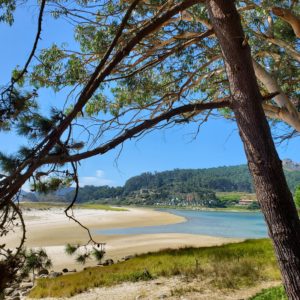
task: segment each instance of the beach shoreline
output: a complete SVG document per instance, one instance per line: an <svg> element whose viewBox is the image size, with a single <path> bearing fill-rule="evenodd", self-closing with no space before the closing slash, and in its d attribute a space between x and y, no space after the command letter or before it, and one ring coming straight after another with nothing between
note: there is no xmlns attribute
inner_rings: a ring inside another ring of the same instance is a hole
<svg viewBox="0 0 300 300"><path fill-rule="evenodd" d="M88 242L89 238L86 231L73 221L68 219L60 208L53 208L44 210L32 209L24 211L24 217L27 228L27 237L25 246L28 248L42 248L46 250L53 263L52 269L56 271L60 271L64 268L80 270L86 266L96 266L96 261L90 261L84 266L75 262L74 258L65 254L64 250L67 243L74 244L84 244ZM119 235L106 235L94 234L93 237L97 242L106 244L105 248L106 252L105 259L111 258L115 261L121 260L125 256L145 253L151 251L156 251L167 248L176 248L188 246L195 246L195 247L219 245L230 242L241 241L241 239L226 238L201 235L174 233L157 233L155 234ZM108 211L93 209L74 209L74 216L84 225L91 229L102 229L123 228L164 225L185 222L185 218L169 213L146 208L136 208L126 207L126 211ZM11 248L15 247L18 241L18 233L17 233L6 238L6 242Z"/></svg>

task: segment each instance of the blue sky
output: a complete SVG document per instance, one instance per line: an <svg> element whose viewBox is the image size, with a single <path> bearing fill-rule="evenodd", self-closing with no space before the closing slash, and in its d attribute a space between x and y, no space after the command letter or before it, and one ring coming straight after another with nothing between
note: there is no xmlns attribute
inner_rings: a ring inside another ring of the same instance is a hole
<svg viewBox="0 0 300 300"><path fill-rule="evenodd" d="M95 157L82 162L79 169L81 185L89 184L100 185L106 184L111 185L122 185L130 177L148 171L159 171L177 168L204 168L216 166L244 164L246 160L241 142L234 122L221 119L212 119L202 127L196 139L191 138L196 130L197 124L190 124L166 130L158 131L147 134L144 138L138 141L129 141L125 143L121 153L119 148L103 156ZM36 6L25 7L21 6L17 11L15 24L11 27L0 23L0 35L2 40L0 62L0 85L8 83L10 76L10 71L17 65L23 66L32 46L35 34L38 11ZM65 22L55 21L49 18L45 18L40 46L45 47L54 42L58 43L65 42L72 44L71 30ZM277 148L281 158L290 158L296 161L300 161L299 151L300 147L299 137ZM9 133L0 133L1 144L0 150L7 153L15 152L17 145L23 143L21 139ZM39 98L43 111L46 112L53 105L59 105L64 99L58 97L51 91L42 91Z"/></svg>

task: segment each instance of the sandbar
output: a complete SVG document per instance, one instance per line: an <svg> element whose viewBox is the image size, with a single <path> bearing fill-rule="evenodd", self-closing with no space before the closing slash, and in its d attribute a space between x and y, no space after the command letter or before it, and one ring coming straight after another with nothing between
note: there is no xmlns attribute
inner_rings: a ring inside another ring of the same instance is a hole
<svg viewBox="0 0 300 300"><path fill-rule="evenodd" d="M88 242L89 238L86 231L73 221L68 219L61 208L52 208L45 210L32 209L30 210L25 210L23 215L26 223L27 235L25 246L29 248L44 248L52 260L53 264L52 270L60 271L64 268L80 270L84 267L75 261L74 257L66 255L64 250L66 243L77 244L84 244ZM175 248L189 246L193 246L197 247L219 245L230 242L234 242L241 241L241 239L225 238L191 234L171 233L157 233L155 234L123 235L93 235L93 238L100 243L106 243L105 249L106 251L105 259L112 258L114 261L121 260L124 256L138 254L168 248ZM74 209L74 216L83 224L91 229L101 229L122 228L163 225L184 222L186 221L183 217L168 213L151 209L126 207L127 211L108 211L92 209ZM20 234L17 232L5 238L5 242L12 248L16 246L19 240ZM84 266L91 266L96 265L96 262L91 260Z"/></svg>

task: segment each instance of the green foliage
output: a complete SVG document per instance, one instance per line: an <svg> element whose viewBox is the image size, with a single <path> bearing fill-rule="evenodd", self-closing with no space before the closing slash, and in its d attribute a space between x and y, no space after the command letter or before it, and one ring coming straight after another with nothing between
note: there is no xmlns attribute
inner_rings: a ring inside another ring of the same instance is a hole
<svg viewBox="0 0 300 300"><path fill-rule="evenodd" d="M4 153L0 152L0 162L1 170L10 174L14 172L14 169L15 171L17 167L19 162L18 159L11 155L5 155Z"/></svg>
<svg viewBox="0 0 300 300"><path fill-rule="evenodd" d="M75 259L76 261L77 262L81 264L85 264L86 262L90 257L90 253L86 253L82 254L78 254Z"/></svg>
<svg viewBox="0 0 300 300"><path fill-rule="evenodd" d="M105 251L104 250L100 250L95 247L93 247L92 254L94 258L95 258L98 263L100 263L105 254Z"/></svg>
<svg viewBox="0 0 300 300"><path fill-rule="evenodd" d="M117 68L113 70L112 77L118 79L106 78L107 82L101 83L97 90L85 107L88 116L97 116L102 113L117 117L132 108L138 112L147 108L147 115L168 110L181 104L187 104L196 101L208 102L229 95L229 88L223 62L220 58L220 50L216 39L211 37L202 41L204 47L198 47L197 42L184 46L187 38L178 38L185 33L200 33L207 29L204 24L208 20L207 9L202 3L188 9L189 20L182 19L172 22L147 36L131 52L129 56L122 59ZM75 93L83 87L113 40L122 19L129 5L128 1L109 1L101 4L101 8L90 5L90 1L76 1L70 6L63 0L48 7L53 17L66 19L74 24L74 35L77 45L69 50L67 44L51 43L50 47L40 50L32 67L18 83L24 86L30 85L38 89L44 87L59 91L68 86ZM244 27L252 47L253 55L278 81L281 87L291 99L299 97L297 84L300 72L297 63L290 56L290 51L273 43L267 38L269 29L266 20L270 13L270 8L275 2L265 1L260 5L254 4L254 8L246 9L244 1L237 1L236 5L240 8ZM150 21L164 1L151 1L151 5L140 2L130 17L111 57L129 40L135 36L140 24ZM20 121L18 133L35 140L42 137L58 124L50 117L43 116L39 113L28 115ZM273 16L274 21L273 32L276 38L285 42L297 51L299 46L290 25L278 18ZM13 20L13 13L16 7L16 0L1 0L0 5L0 21L5 21L11 24ZM17 109L0 123L0 129L9 129L8 119L15 118ZM219 109L220 114L227 118L233 118L230 108ZM253 190L248 179L244 187L234 187L235 190ZM132 124L141 121L141 116L146 114L133 113L137 118L132 120ZM220 191L221 187L211 187L204 184L203 188ZM21 73L17 67L13 72L13 79ZM225 177L222 186L226 185L226 192L229 184ZM286 8L289 3L285 0L281 5ZM300 11L295 5L294 10L296 14ZM112 122L111 127L115 128L116 123ZM73 107L69 102L66 107ZM200 194L206 192L201 189ZM118 117L115 122L120 122ZM71 13L74 9L77 13Z"/></svg>
<svg viewBox="0 0 300 300"><path fill-rule="evenodd" d="M179 37L184 33L198 34L207 30L205 23L208 19L206 6L200 3L188 9L189 20L183 19L166 22L165 26L153 32L134 47L130 54L122 59L118 65L99 87L85 107L86 116L97 116L117 117L109 124L113 132L124 121L122 117L132 125L138 123L149 116L166 111L179 105L192 103L196 101L208 102L229 95L229 87L217 40L212 37L202 40L203 47L199 47L195 41L186 46L187 39ZM128 1L115 2L109 1L101 4L101 8L90 5L90 1L76 1L70 7L64 0L50 6L52 17L67 19L74 25L74 35L77 45L68 50L68 44L58 44L52 41L49 47L38 51L35 62L19 82L20 86L33 86L37 89L42 88L51 88L58 92L68 86L74 95L84 86L95 67L102 59L110 44L114 39L121 20L129 5ZM214 192L230 191L253 192L252 181L245 167L237 167L231 174L231 170L181 170L176 173L168 172L153 174L144 173L138 178L131 178L123 188L111 188L105 187L86 196L82 190L79 198L83 201L98 200L130 198L132 204L139 189L146 189L150 192L143 197L141 204L159 203L163 198L167 201L185 201L188 193L193 193L192 198L203 205L218 206L222 204L216 197ZM242 16L243 24L252 47L253 55L276 79L289 98L298 98L297 85L300 72L298 66L284 47L278 47L267 38L269 29L266 20L274 1L264 2L248 10L242 0L236 2ZM64 117L63 111L45 116L38 111L30 111L37 93L36 89L31 94L14 91L7 99L10 109L0 107L0 129L7 130L11 128L11 123L16 123L16 133L30 139L30 144L22 148L17 155L5 158L3 163L11 171L20 162L32 154L29 147L37 143L56 127ZM151 20L164 1L151 1L151 5L140 2L129 19L108 61L132 38L134 38L140 25ZM274 23L273 32L276 38L286 42L293 48L299 49L290 25L273 15ZM12 0L0 1L1 19L11 24L16 2ZM77 151L59 143L51 150L50 155L68 155L71 150ZM59 182L39 183L38 189L43 192L60 186ZM220 114L227 118L233 118L230 108L219 109ZM289 180L292 191L299 182L299 178L293 181L293 177ZM74 103L67 103L65 113L74 107ZM16 68L13 72L12 78L18 77L20 69ZM295 13L299 13L299 8L295 7ZM283 6L289 4L284 1ZM200 119L206 115L199 115Z"/></svg>
<svg viewBox="0 0 300 300"><path fill-rule="evenodd" d="M10 24L8 25L12 25L14 21L14 17L13 14L16 8L16 0L0 0L0 22L4 22Z"/></svg>
<svg viewBox="0 0 300 300"><path fill-rule="evenodd" d="M296 38L296 37L293 30L290 25L286 22L278 18L274 24L274 35L276 38L290 42L295 42Z"/></svg>
<svg viewBox="0 0 300 300"><path fill-rule="evenodd" d="M100 244L91 248L91 250L78 244L76 245L67 244L65 247L65 252L69 255L75 255L76 253L75 261L79 263L84 265L87 261L93 257L99 263L100 263L105 254L105 251L102 246L100 248Z"/></svg>
<svg viewBox="0 0 300 300"><path fill-rule="evenodd" d="M253 202L246 208L250 210L255 210L260 209L260 206L258 202L256 201L257 202Z"/></svg>
<svg viewBox="0 0 300 300"><path fill-rule="evenodd" d="M97 200L111 198L109 199L113 199L121 196L123 192L123 188L121 187L116 187L102 186L98 187L92 186L85 186L79 189L78 199L78 203L82 203L94 201L97 201L97 203L94 203L94 206L100 205L99 204ZM74 195L74 191L71 191L71 192L65 195L64 200L68 201L72 199ZM105 207L101 207L101 205L98 207L101 209L105 209Z"/></svg>
<svg viewBox="0 0 300 300"><path fill-rule="evenodd" d="M166 22L162 28L157 28L136 45L126 58L120 57L118 66L105 78L106 83L101 86L90 105L86 106L88 115L92 116L106 113L115 120L103 124L110 124L110 128L115 129L126 120L132 126L152 116L183 104L212 101L229 95L229 88L224 66L217 40L213 37L201 40L199 45L198 38L186 46L188 39L177 37L184 33L200 33L206 30L207 11L202 2L186 12L192 21L187 21L181 16ZM19 84L26 86L30 84L37 88L51 88L58 92L67 86L75 93L83 87L106 52L130 3L126 1L109 1L96 6L85 0L70 4L63 1L51 3L52 15L56 18L70 18L75 26L75 37L78 44L72 49L54 44L49 48L40 50L35 63ZM154 204L162 199L176 204L190 196L199 204L215 206L221 203L215 196L215 191L234 191L253 192L251 177L242 166L230 174L229 170L209 171L184 170L154 174L147 173L129 180L123 188L104 188L86 196L81 192L80 196L82 201L103 198L113 198L119 201L124 197L129 197L133 204L136 199L141 199L141 204ZM259 6L255 0L250 10L245 9L245 1L236 1L252 50L253 56L273 75L280 86L290 99L298 99L299 70L298 62L292 58L291 49L297 52L299 47L288 24L275 17L274 36L289 46L279 46L268 38L266 19L270 8L277 1L263 1ZM62 119L54 116L44 116L39 112L31 112L28 97L9 93L0 109L0 129L9 130L12 124L17 126L17 133L31 139L29 146L35 145L58 125ZM111 62L115 53L122 54L121 50L127 41L138 36L138 30L151 19L166 2L161 0L148 3L141 1L128 21L108 61ZM3 169L10 173L32 152L26 145L17 155L1 155ZM16 2L12 0L2 0L0 4L1 13L0 20L12 24ZM63 180L54 177L47 180L37 182L37 189L43 193L62 187ZM59 141L49 154L68 155L68 151ZM292 191L299 183L299 175L286 173ZM228 109L219 112L229 119L232 114ZM20 73L16 68L13 74L14 79ZM106 64L101 70L109 70L110 66ZM288 6L289 2L284 0L281 6ZM199 114L199 119L205 119L205 115ZM112 78L122 78L111 83ZM36 93L32 93L29 98L34 98ZM142 189L148 192L139 194ZM128 110L129 114L121 119ZM300 8L295 7L296 14Z"/></svg>
<svg viewBox="0 0 300 300"><path fill-rule="evenodd" d="M31 271L35 276L35 272L40 270L43 269L49 269L52 265L52 263L47 254L45 250L41 248L42 249L35 250L31 249L28 251L24 251L25 262L23 266L22 271L23 274L27 274Z"/></svg>
<svg viewBox="0 0 300 300"><path fill-rule="evenodd" d="M245 210L245 209L252 210L256 210L260 209L259 203L257 201L255 193L235 192L217 192L216 194L218 199L228 208L240 209ZM242 199L252 200L253 202L245 207L237 206L236 206L239 202Z"/></svg>
<svg viewBox="0 0 300 300"><path fill-rule="evenodd" d="M37 113L34 114L22 117L17 127L17 132L18 134L26 137L32 140L34 140L38 138L43 137L49 133L54 127L56 125L56 121L54 119L50 118L44 117Z"/></svg>
<svg viewBox="0 0 300 300"><path fill-rule="evenodd" d="M288 300L286 293L282 285L277 287L273 287L268 289L265 289L260 292L256 295L250 298L249 300Z"/></svg>
<svg viewBox="0 0 300 300"><path fill-rule="evenodd" d="M80 246L81 245L72 245L68 243L65 247L65 253L69 255L73 255L77 250Z"/></svg>
<svg viewBox="0 0 300 300"><path fill-rule="evenodd" d="M107 107L108 105L106 97L102 94L98 94L94 96L93 97L89 102L86 107L85 110L88 116L91 116L96 115L101 111L105 113L107 112Z"/></svg>
<svg viewBox="0 0 300 300"><path fill-rule="evenodd" d="M294 199L295 197L295 203L298 209L299 207L300 209L300 185L298 185L295 190Z"/></svg>
<svg viewBox="0 0 300 300"><path fill-rule="evenodd" d="M65 79L70 85L74 85L82 80L82 78L85 78L86 76L85 68L84 67L80 58L73 54L73 55L70 56L66 66Z"/></svg>
<svg viewBox="0 0 300 300"><path fill-rule="evenodd" d="M114 207L106 205L94 203L83 203L78 205L79 208L94 209L109 211L128 211L128 210L124 208Z"/></svg>
<svg viewBox="0 0 300 300"><path fill-rule="evenodd" d="M65 178L60 178L52 177L42 181L40 180L35 183L32 187L33 190L34 188L37 192L46 194L52 191L55 191L61 188L70 186L71 181L72 179L67 177Z"/></svg>
<svg viewBox="0 0 300 300"><path fill-rule="evenodd" d="M21 76L21 74L23 70L18 70L20 69L16 68L12 71L12 77L15 82L18 78L17 84L21 87L23 87L23 86L25 82L25 80L23 76Z"/></svg>
<svg viewBox="0 0 300 300"><path fill-rule="evenodd" d="M21 115L15 127L18 134L23 136L32 141L35 142L44 137L61 121L62 117L62 113L54 108L50 112L50 117L44 117L35 111L27 114ZM21 146L17 154L20 159L27 159L29 155L33 155L34 151L33 149L25 146ZM61 146L56 144L56 146L52 149L50 153L53 154L57 152L66 152L66 149Z"/></svg>
<svg viewBox="0 0 300 300"><path fill-rule="evenodd" d="M246 194L242 192L217 192L216 194L218 198L221 201L227 203L234 204L238 203L239 200Z"/></svg>
<svg viewBox="0 0 300 300"><path fill-rule="evenodd" d="M138 176L130 178L126 183L124 187L124 193L144 188L158 188L164 186L170 186L181 192L189 192L200 191L204 188L218 192L247 192L245 193L253 192L252 178L251 177L247 165L242 165L238 166L222 167L203 169L176 169L172 171L168 171L152 173L144 173ZM285 173L290 189L294 190L295 186L300 182L300 171L286 171Z"/></svg>
<svg viewBox="0 0 300 300"><path fill-rule="evenodd" d="M48 49L43 49L39 57L40 64L35 65L33 71L30 75L30 83L37 88L46 87L50 87L57 91L60 89L63 83L65 70L64 65L64 61L65 55L62 49L60 49L55 43Z"/></svg>
<svg viewBox="0 0 300 300"><path fill-rule="evenodd" d="M0 130L6 130L4 131L10 130L20 122L23 118L27 118L35 112L37 108L37 104L35 100L37 94L35 90L31 92L26 92L22 93L18 90L12 87L2 90L0 105Z"/></svg>
<svg viewBox="0 0 300 300"><path fill-rule="evenodd" d="M54 207L61 208L61 209L66 208L66 203L54 202L37 202L31 201L33 202L29 202L25 201L27 202L22 202L21 201L20 206L25 209L31 209L46 210ZM115 211L128 211L125 208L113 207L106 205L97 204L89 203L84 203L82 204L76 204L76 208L81 209L94 209L98 210ZM25 194L23 198L27 199L28 194ZM43 197L39 193L38 197Z"/></svg>
<svg viewBox="0 0 300 300"><path fill-rule="evenodd" d="M145 173L128 179L123 187L95 186L85 186L79 189L78 200L79 203L94 202L94 206L100 205L99 209L104 209L101 204L109 204L122 205L126 204L147 205L173 205L193 205L213 207L221 207L235 205L242 197L255 200L255 195L249 193L253 191L252 180L246 165L223 167L204 169L187 169L150 173ZM55 201L64 202L72 200L74 195L74 190L60 195L54 193L43 196L39 195L39 201ZM285 173L290 188L293 189L300 181L300 171L286 171ZM253 209L257 209L257 204L253 204Z"/></svg>
<svg viewBox="0 0 300 300"><path fill-rule="evenodd" d="M130 260L115 264L110 266L90 268L82 272L52 279L40 279L35 288L31 291L30 296L35 298L42 297L68 297L87 290L90 288L108 286L128 281L147 280L161 276L168 277L176 275L182 275L188 280L196 277L200 280L205 280L208 288L217 289L237 289L256 285L258 281L261 282L265 280L280 280L280 275L270 240L264 239L261 240L250 240L243 242L211 247L195 248L185 248L174 250L170 249L162 250L158 252L140 255Z"/></svg>
<svg viewBox="0 0 300 300"><path fill-rule="evenodd" d="M125 193L142 188L153 188L165 186L170 186L179 192L195 192L199 191L201 193L205 189L223 192L237 191L246 192L250 192L253 190L252 185L252 181L246 166L242 165L241 166L223 167L204 169L177 169L172 171L158 172L153 174L151 173L144 173L138 176L130 178L126 183L124 187Z"/></svg>
<svg viewBox="0 0 300 300"><path fill-rule="evenodd" d="M47 210L55 207L56 208L61 208L61 209L66 207L65 204L61 203L57 203L43 202L29 202L25 201L27 202L20 202L20 207L25 210L28 209L28 210L32 209L43 210Z"/></svg>

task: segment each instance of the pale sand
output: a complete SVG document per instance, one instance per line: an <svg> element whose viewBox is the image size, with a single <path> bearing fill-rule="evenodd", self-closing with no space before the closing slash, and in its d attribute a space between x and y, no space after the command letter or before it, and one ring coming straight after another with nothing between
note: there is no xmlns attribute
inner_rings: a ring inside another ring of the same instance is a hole
<svg viewBox="0 0 300 300"><path fill-rule="evenodd" d="M163 299L172 300L237 300L248 299L258 293L263 289L278 286L281 282L277 281L265 282L258 282L256 286L252 287L243 288L236 290L228 290L212 288L208 281L196 279L188 279L184 277L176 276L168 278L163 277L149 281L127 282L109 287L95 288L69 298L43 298L43 300L101 300L105 299L110 300L159 300ZM28 300L32 300L34 299L26 298Z"/></svg>
<svg viewBox="0 0 300 300"><path fill-rule="evenodd" d="M73 257L67 256L64 252L64 246L68 243L85 243L89 240L86 231L78 225L72 221L68 220L61 209L54 208L49 210L33 210L24 212L24 217L27 228L27 235L26 246L30 248L43 247L51 258L53 263L53 269L59 271L63 268L75 268L79 271L83 266L75 262ZM189 234L165 233L159 234L123 235L94 235L93 238L99 242L106 243L106 254L105 258L110 258L118 260L127 255L139 254L151 251L155 251L166 248L175 248L187 246L209 246L218 245L230 242L241 241L237 239L232 239ZM87 209L80 209L74 210L74 214L79 221L89 228L105 229L112 228L123 228L160 225L184 222L184 218L164 212L156 211L150 209L132 208L127 208L129 211L107 211ZM15 246L18 239L17 233L6 238L6 242L12 247ZM96 265L95 261L90 261L87 265Z"/></svg>

